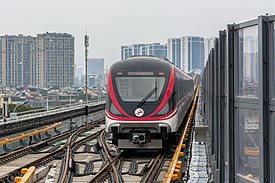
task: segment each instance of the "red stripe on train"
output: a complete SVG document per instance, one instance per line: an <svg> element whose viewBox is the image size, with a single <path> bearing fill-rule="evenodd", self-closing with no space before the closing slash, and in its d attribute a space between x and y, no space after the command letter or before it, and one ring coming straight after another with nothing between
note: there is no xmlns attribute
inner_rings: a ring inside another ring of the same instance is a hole
<svg viewBox="0 0 275 183"><path fill-rule="evenodd" d="M127 114L120 105L115 95L113 86L112 79L111 71L109 72L108 81L108 89L110 98L114 105L123 115L127 116L127 118L113 115L113 117L118 118L121 120L131 120L136 121L149 120L150 118L150 121L155 120L162 120L158 117L151 117L153 116L159 112L165 105L169 100L174 88L175 74L175 70L174 65L171 70L170 76L169 79L168 86L165 93L163 98L160 104L155 111L146 117L143 117L139 118L133 117ZM174 108L169 114L175 110ZM110 112L109 114L111 114Z"/></svg>
<svg viewBox="0 0 275 183"><path fill-rule="evenodd" d="M112 120L125 121L155 121L166 120L170 119L175 116L175 115L177 112L177 107L174 108L174 109L167 114L163 116L151 117L138 118L132 117L129 118L129 117L116 116L112 114L106 110L105 109L105 113L108 118Z"/></svg>

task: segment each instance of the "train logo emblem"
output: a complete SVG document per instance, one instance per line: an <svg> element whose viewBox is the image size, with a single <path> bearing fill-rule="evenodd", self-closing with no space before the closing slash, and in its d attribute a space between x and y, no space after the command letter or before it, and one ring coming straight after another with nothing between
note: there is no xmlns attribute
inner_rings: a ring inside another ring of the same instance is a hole
<svg viewBox="0 0 275 183"><path fill-rule="evenodd" d="M137 108L135 111L135 115L138 117L140 117L144 115L144 110L140 108Z"/></svg>

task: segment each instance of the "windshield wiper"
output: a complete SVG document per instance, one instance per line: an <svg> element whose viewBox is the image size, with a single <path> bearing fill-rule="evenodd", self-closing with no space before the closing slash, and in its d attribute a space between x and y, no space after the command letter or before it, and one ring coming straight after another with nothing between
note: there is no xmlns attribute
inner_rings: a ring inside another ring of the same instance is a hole
<svg viewBox="0 0 275 183"><path fill-rule="evenodd" d="M139 108L140 107L157 91L158 88L156 87L152 89L141 101L138 105L137 107Z"/></svg>

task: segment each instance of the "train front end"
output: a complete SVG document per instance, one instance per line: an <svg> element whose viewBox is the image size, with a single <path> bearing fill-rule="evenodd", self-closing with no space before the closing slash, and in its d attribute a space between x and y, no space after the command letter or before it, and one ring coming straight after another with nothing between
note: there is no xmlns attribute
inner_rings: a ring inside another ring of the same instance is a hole
<svg viewBox="0 0 275 183"><path fill-rule="evenodd" d="M115 144L121 149L155 149L162 148L164 140L168 139L169 134L177 130L177 111L174 97L174 66L168 62L158 58L150 57L133 57L113 64L109 71L108 80L108 96L106 104L106 119L106 131L111 133L112 141Z"/></svg>

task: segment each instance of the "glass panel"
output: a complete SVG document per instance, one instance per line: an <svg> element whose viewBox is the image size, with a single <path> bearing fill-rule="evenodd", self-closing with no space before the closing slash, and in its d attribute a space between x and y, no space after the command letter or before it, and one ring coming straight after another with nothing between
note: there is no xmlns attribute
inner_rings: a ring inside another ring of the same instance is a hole
<svg viewBox="0 0 275 183"><path fill-rule="evenodd" d="M259 166L260 168L259 155L260 151L259 146L260 139L259 138L259 114L258 110L246 109L237 109L236 112L237 112L236 129L236 138L235 140L236 148L235 152L236 156L236 173L240 175L245 179L258 182L259 178Z"/></svg>
<svg viewBox="0 0 275 183"><path fill-rule="evenodd" d="M224 149L225 155L224 154L225 161L225 171L226 171L225 175L225 179L228 183L229 179L229 130L228 113L228 89L228 83L227 76L228 72L227 68L227 63L225 60L224 75L224 90L225 98L224 98L226 106L225 104L224 107L224 134L225 132L224 140L225 146L224 144L225 151Z"/></svg>
<svg viewBox="0 0 275 183"><path fill-rule="evenodd" d="M272 34L273 32L272 36L273 34L273 42L272 40L273 44L273 52L272 50L273 58L273 67L272 72L271 74L273 75L272 90L272 97L275 98L275 70L274 72L275 66L275 24L273 21L273 29Z"/></svg>
<svg viewBox="0 0 275 183"><path fill-rule="evenodd" d="M275 182L275 173L274 175L275 169L275 156L274 158L275 150L275 132L274 134L275 128L275 112L272 112L271 115L270 126L271 124L270 128L270 132L271 146L270 158L271 160L271 171L269 172L273 172L271 174L271 182Z"/></svg>
<svg viewBox="0 0 275 183"><path fill-rule="evenodd" d="M140 101L144 99L146 97L150 97L145 101L157 101L163 89L165 81L165 77L117 77L116 79L117 89L120 96L123 101Z"/></svg>
<svg viewBox="0 0 275 183"><path fill-rule="evenodd" d="M238 87L237 94L238 96L253 97L253 98L258 97L258 28L257 26L253 26L247 28L238 30L238 59L239 57L238 64Z"/></svg>

